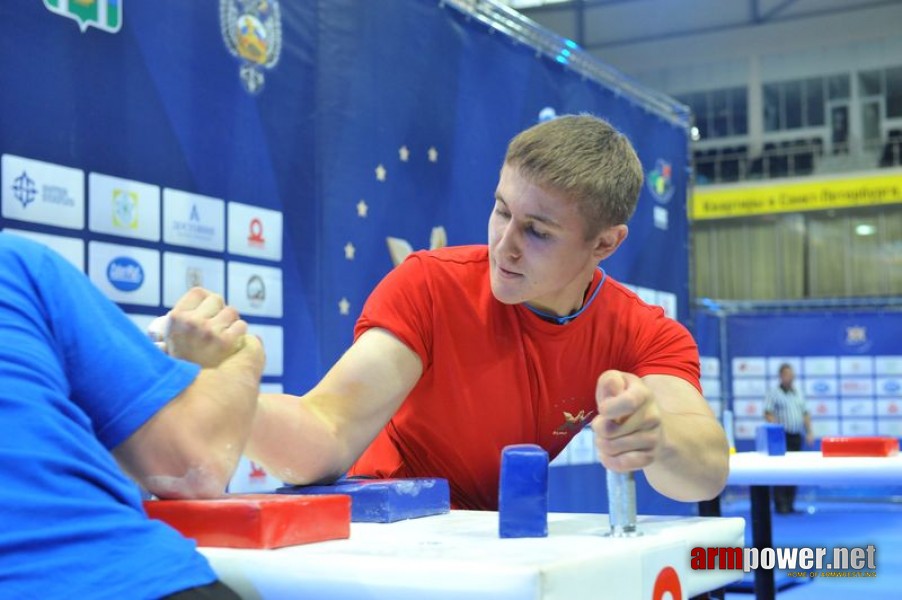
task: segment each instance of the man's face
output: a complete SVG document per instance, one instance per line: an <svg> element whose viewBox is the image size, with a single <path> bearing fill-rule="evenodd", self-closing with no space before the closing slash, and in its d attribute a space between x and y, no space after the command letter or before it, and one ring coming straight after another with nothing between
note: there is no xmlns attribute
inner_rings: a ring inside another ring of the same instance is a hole
<svg viewBox="0 0 902 600"><path fill-rule="evenodd" d="M780 371L780 380L782 385L787 387L792 385L794 378L794 374L792 368L785 368Z"/></svg>
<svg viewBox="0 0 902 600"><path fill-rule="evenodd" d="M495 204L489 220L489 252L491 285L494 296L505 304L528 302L533 307L560 315L568 314L582 305L583 296L594 268L602 257L595 250L599 238L585 239L586 225L576 203L556 193L544 190L519 175L518 168L504 165L495 195Z"/></svg>

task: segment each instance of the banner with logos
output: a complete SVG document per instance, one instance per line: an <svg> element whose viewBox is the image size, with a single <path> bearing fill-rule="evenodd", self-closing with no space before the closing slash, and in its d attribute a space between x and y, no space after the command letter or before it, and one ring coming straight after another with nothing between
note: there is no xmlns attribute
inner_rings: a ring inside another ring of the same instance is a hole
<svg viewBox="0 0 902 600"><path fill-rule="evenodd" d="M898 341L902 338L902 313L892 312L834 312L733 315L727 316L730 389L735 417L736 438L752 446L757 426L764 422L764 400L768 390L779 386L778 372L781 364L790 364L796 375L795 386L804 395L812 421L813 433L817 439L827 436L892 436L902 438L902 352Z"/></svg>
<svg viewBox="0 0 902 600"><path fill-rule="evenodd" d="M242 314L267 348L264 389L299 394L310 388L351 343L354 322L374 285L413 249L483 242L506 143L520 130L557 115L586 112L604 117L633 141L645 172L645 183L626 243L603 267L674 318L688 318L687 129L641 107L624 89L600 85L569 69L565 55L552 59L446 4L430 0L335 0L312 2L221 0L214 2L110 0L36 0L0 3L0 50L5 84L0 92L0 229L36 239L61 252L143 328L194 285L222 293ZM242 465L253 490L267 480L256 465Z"/></svg>

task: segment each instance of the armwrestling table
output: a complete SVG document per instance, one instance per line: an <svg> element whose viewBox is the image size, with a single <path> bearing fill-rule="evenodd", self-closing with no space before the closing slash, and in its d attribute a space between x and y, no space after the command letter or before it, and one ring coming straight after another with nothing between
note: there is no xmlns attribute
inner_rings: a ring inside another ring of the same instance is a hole
<svg viewBox="0 0 902 600"><path fill-rule="evenodd" d="M351 523L351 538L271 550L258 550L200 547L221 579L248 600L304 599L357 600L457 600L461 598L493 600L568 600L590 598L617 600L683 600L741 579L743 571L693 571L689 568L692 547L743 547L745 522L740 518L668 517L639 517L640 536L632 538L606 538L610 526L606 514L550 513L548 538L499 538L497 512L453 511L447 514L390 523Z"/></svg>

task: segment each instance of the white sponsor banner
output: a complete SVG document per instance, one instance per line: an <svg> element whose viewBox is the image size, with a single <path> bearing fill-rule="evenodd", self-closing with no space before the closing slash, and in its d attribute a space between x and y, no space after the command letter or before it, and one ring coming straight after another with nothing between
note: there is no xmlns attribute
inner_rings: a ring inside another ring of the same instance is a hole
<svg viewBox="0 0 902 600"><path fill-rule="evenodd" d="M705 378L704 376L700 381L702 388L702 392L705 398L709 400L721 397L721 383L719 379Z"/></svg>
<svg viewBox="0 0 902 600"><path fill-rule="evenodd" d="M262 266L253 264L230 261L228 265L228 288L227 301L243 315L278 317L283 317L283 300L282 269Z"/></svg>
<svg viewBox="0 0 902 600"><path fill-rule="evenodd" d="M739 417L746 418L759 417L763 418L764 414L764 400L745 400L735 399L733 405L734 414L738 419Z"/></svg>
<svg viewBox="0 0 902 600"><path fill-rule="evenodd" d="M818 418L811 421L812 432L815 438L831 437L840 435L840 429L839 420L835 418L830 418L824 419Z"/></svg>
<svg viewBox="0 0 902 600"><path fill-rule="evenodd" d="M128 313L126 314L129 318L142 333L147 334L150 323L158 317L151 315Z"/></svg>
<svg viewBox="0 0 902 600"><path fill-rule="evenodd" d="M878 435L885 436L891 436L899 438L902 438L902 419L882 419L877 422L877 429Z"/></svg>
<svg viewBox="0 0 902 600"><path fill-rule="evenodd" d="M902 376L902 356L877 356L875 359L875 374L879 376L893 375Z"/></svg>
<svg viewBox="0 0 902 600"><path fill-rule="evenodd" d="M874 364L873 357L869 356L841 356L839 359L839 371L841 376L869 376L873 374L874 368Z"/></svg>
<svg viewBox="0 0 902 600"><path fill-rule="evenodd" d="M773 356L767 358L767 368L768 376L778 379L780 367L785 364L789 364L796 376L802 375L802 361L800 357L796 356Z"/></svg>
<svg viewBox="0 0 902 600"><path fill-rule="evenodd" d="M755 440L758 426L762 425L765 423L764 419L757 419L739 418L737 417L734 421L735 440Z"/></svg>
<svg viewBox="0 0 902 600"><path fill-rule="evenodd" d="M648 288L639 286L635 286L634 291L641 300L646 303L650 305L657 305L657 294L655 290Z"/></svg>
<svg viewBox="0 0 902 600"><path fill-rule="evenodd" d="M700 356L700 366L701 376L705 378L720 378L720 361L718 357L704 356Z"/></svg>
<svg viewBox="0 0 902 600"><path fill-rule="evenodd" d="M276 261L280 261L282 257L283 214L277 211L229 201L228 208L229 233L228 238L228 251L233 254L247 256Z"/></svg>
<svg viewBox="0 0 902 600"><path fill-rule="evenodd" d="M154 241L160 241L160 190L158 186L92 172L89 174L88 196L89 230L124 237Z"/></svg>
<svg viewBox="0 0 902 600"><path fill-rule="evenodd" d="M806 377L817 377L836 376L838 369L836 357L803 357L803 370Z"/></svg>
<svg viewBox="0 0 902 600"><path fill-rule="evenodd" d="M84 171L78 169L4 153L0 159L0 181L2 181L2 196L0 200L2 207L2 215L7 218L79 230L84 229Z"/></svg>
<svg viewBox="0 0 902 600"><path fill-rule="evenodd" d="M163 305L171 308L189 290L193 287L202 287L225 297L225 262L221 259L215 259L179 253L163 252Z"/></svg>
<svg viewBox="0 0 902 600"><path fill-rule="evenodd" d="M55 251L79 270L85 272L84 248L85 246L83 239L48 234L24 230L7 228L2 230L7 234L17 235L40 243Z"/></svg>
<svg viewBox="0 0 902 600"><path fill-rule="evenodd" d="M898 398L880 399L876 401L877 408L876 412L878 416L885 417L902 417L902 397Z"/></svg>
<svg viewBox="0 0 902 600"><path fill-rule="evenodd" d="M815 377L806 379L804 386L804 393L808 398L821 397L835 397L839 395L838 381L834 378Z"/></svg>
<svg viewBox="0 0 902 600"><path fill-rule="evenodd" d="M715 416L720 420L722 413L722 402L719 400L712 400L708 399L708 404L712 411Z"/></svg>
<svg viewBox="0 0 902 600"><path fill-rule="evenodd" d="M675 320L677 316L678 305L677 296L673 293L662 291L657 291L657 304L662 307L667 317Z"/></svg>
<svg viewBox="0 0 902 600"><path fill-rule="evenodd" d="M878 377L875 382L876 386L876 396L898 396L902 395L902 377Z"/></svg>
<svg viewBox="0 0 902 600"><path fill-rule="evenodd" d="M266 360L263 373L264 376L281 376L284 370L283 347L283 328L280 326L275 326L255 324L249 324L248 330L250 334L256 335L261 338L266 354Z"/></svg>
<svg viewBox="0 0 902 600"><path fill-rule="evenodd" d="M163 238L165 243L219 252L225 250L225 204L223 200L164 187L163 194Z"/></svg>
<svg viewBox="0 0 902 600"><path fill-rule="evenodd" d="M850 377L850 378L840 378L840 395L844 397L853 396L873 396L874 392L874 381L872 378Z"/></svg>
<svg viewBox="0 0 902 600"><path fill-rule="evenodd" d="M761 378L767 376L766 359L763 357L736 357L732 359L732 373L734 377L756 377Z"/></svg>
<svg viewBox="0 0 902 600"><path fill-rule="evenodd" d="M806 403L811 417L835 417L839 415L839 402L835 399L819 399L815 400L810 400Z"/></svg>
<svg viewBox="0 0 902 600"><path fill-rule="evenodd" d="M872 436L876 434L876 422L873 418L867 419L841 419L841 434L845 436Z"/></svg>
<svg viewBox="0 0 902 600"><path fill-rule="evenodd" d="M158 251L141 248L91 241L88 246L88 273L91 280L109 298L116 302L150 306L158 306L160 302L160 257Z"/></svg>
<svg viewBox="0 0 902 600"><path fill-rule="evenodd" d="M873 400L859 399L852 400L848 399L844 399L840 401L840 410L842 418L855 417L873 417L875 413L875 404Z"/></svg>
<svg viewBox="0 0 902 600"><path fill-rule="evenodd" d="M767 392L767 387L766 380L762 378L751 378L747 379L735 378L732 383L733 387L733 393L734 397L752 397L758 399L763 399Z"/></svg>

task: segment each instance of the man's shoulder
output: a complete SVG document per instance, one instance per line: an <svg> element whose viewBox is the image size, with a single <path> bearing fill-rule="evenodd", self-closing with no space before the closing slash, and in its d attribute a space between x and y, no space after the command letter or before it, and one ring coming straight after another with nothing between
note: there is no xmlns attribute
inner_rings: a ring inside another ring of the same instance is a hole
<svg viewBox="0 0 902 600"><path fill-rule="evenodd" d="M415 252L410 256L417 257L423 264L441 268L453 267L454 265L478 267L480 265L488 265L488 251L486 245L467 245L463 246L453 246L432 250L424 250Z"/></svg>

